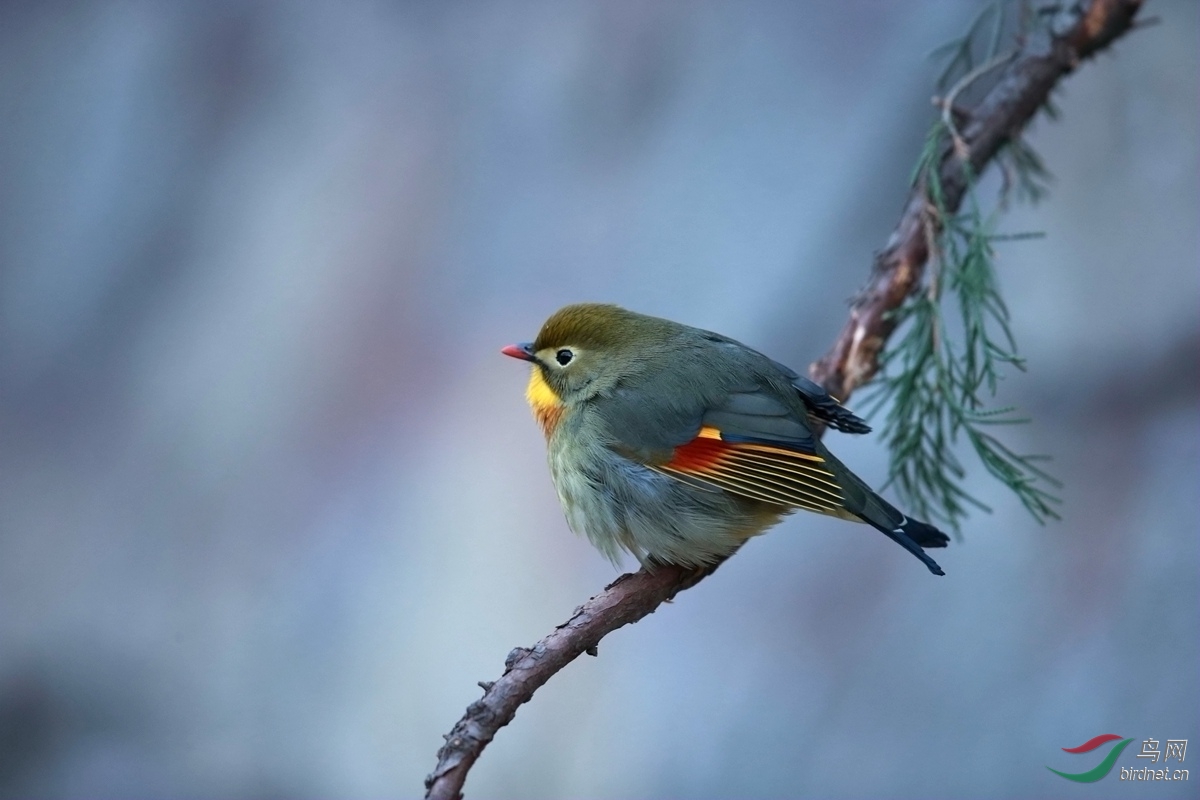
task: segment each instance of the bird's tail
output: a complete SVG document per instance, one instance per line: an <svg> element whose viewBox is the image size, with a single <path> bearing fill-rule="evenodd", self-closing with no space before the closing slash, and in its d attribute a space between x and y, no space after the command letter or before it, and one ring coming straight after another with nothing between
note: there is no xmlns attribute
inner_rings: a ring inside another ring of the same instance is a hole
<svg viewBox="0 0 1200 800"><path fill-rule="evenodd" d="M921 547L945 547L949 540L945 534L929 524L900 515L900 523L895 527L890 529L884 524L868 519L866 521L921 560L934 575L945 575L942 569Z"/></svg>
<svg viewBox="0 0 1200 800"><path fill-rule="evenodd" d="M938 548L947 546L950 537L932 525L906 516L850 473L864 494L860 497L861 508L850 509L858 517L883 533L923 562L934 575L944 575L944 571L922 548Z"/></svg>

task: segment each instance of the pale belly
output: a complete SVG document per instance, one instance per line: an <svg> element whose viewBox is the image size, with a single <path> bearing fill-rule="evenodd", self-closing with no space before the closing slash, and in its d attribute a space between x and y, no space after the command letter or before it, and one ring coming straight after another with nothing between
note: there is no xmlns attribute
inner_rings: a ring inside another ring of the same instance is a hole
<svg viewBox="0 0 1200 800"><path fill-rule="evenodd" d="M723 491L698 488L653 470L599 445L587 450L562 447L557 436L552 436L547 450L551 475L570 528L586 537L609 559L618 564L621 551L629 552L644 564L650 561L696 567L711 564L736 550L745 540L778 522L791 509L735 496Z"/></svg>

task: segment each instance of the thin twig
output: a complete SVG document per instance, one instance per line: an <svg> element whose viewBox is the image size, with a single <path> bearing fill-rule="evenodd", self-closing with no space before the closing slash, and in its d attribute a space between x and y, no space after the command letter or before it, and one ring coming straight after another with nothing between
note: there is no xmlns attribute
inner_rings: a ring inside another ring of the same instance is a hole
<svg viewBox="0 0 1200 800"><path fill-rule="evenodd" d="M959 80L939 103L942 109L942 120L953 142L955 153L961 160L966 160L969 154L969 149L966 142L962 137L953 119L952 111L956 110L954 103L958 95L970 85L987 73L1007 63L1017 56L1019 52L1015 50L995 57L971 70Z"/></svg>
<svg viewBox="0 0 1200 800"><path fill-rule="evenodd" d="M670 566L624 575L577 610L569 620L530 649L519 648L510 653L503 676L494 682L482 682L484 697L470 705L438 751L438 764L426 780L427 799L458 800L470 768L493 737L552 675L583 653L592 652L607 633L650 614L661 604L708 575ZM1004 74L970 113L962 138L968 150L966 161L953 157L950 148L942 154L939 169L944 209L954 214L967 190L967 174L979 175L1005 142L1016 135L1047 100L1051 89L1080 63L1131 29L1142 0L1082 0L1075 5L1073 22L1054 33L1025 42ZM918 285L929 253L930 235L925 226L928 203L923 184L916 186L885 249L876 258L872 277L853 303L847 323L827 355L810 367L810 374L832 394L844 400L876 373L881 350L896 326L891 315Z"/></svg>

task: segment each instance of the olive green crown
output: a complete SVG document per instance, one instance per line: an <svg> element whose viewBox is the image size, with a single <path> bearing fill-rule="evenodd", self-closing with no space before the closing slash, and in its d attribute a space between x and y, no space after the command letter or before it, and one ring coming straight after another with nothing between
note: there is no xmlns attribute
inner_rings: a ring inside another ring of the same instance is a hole
<svg viewBox="0 0 1200 800"><path fill-rule="evenodd" d="M554 313L543 325L534 343L534 352L547 348L568 345L589 349L613 350L633 341L641 340L645 334L660 337L666 332L667 321L629 311L613 304L581 303L566 306Z"/></svg>

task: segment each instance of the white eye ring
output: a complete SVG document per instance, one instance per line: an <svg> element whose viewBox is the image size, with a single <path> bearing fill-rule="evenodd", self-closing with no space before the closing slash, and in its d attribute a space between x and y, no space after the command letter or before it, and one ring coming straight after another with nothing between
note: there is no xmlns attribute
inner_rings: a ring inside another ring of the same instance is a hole
<svg viewBox="0 0 1200 800"><path fill-rule="evenodd" d="M573 351L567 348L562 348L557 351L555 355L555 360L560 366L564 367L570 364L574 357Z"/></svg>

